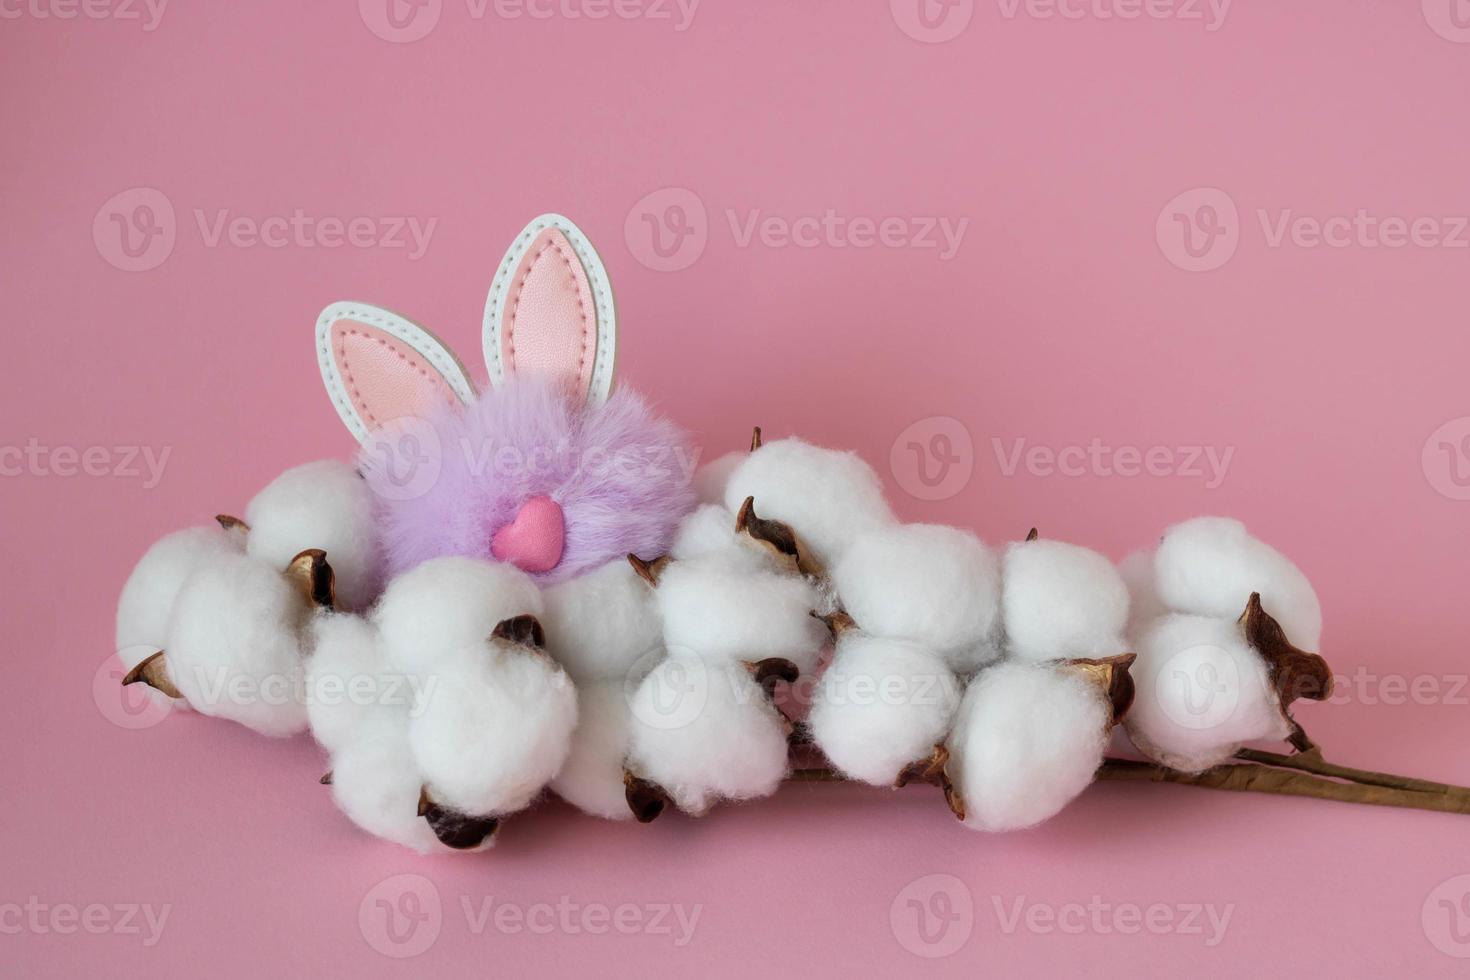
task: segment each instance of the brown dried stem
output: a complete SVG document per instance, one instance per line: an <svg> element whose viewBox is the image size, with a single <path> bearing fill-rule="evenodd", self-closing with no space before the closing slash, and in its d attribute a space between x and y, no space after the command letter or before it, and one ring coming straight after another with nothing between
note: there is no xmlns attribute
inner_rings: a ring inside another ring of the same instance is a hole
<svg viewBox="0 0 1470 980"><path fill-rule="evenodd" d="M1453 796L1470 797L1470 788L1421 779L1342 766L1324 760L1319 749L1288 755L1247 748L1237 752L1235 757L1243 761L1343 780L1365 785Z"/></svg>
<svg viewBox="0 0 1470 980"><path fill-rule="evenodd" d="M1107 757L1095 776L1100 781L1153 782L1232 791L1303 797L1342 802L1463 814L1470 814L1470 788L1353 769L1303 757L1243 750L1240 758L1264 760L1221 765L1195 775L1140 761ZM788 779L794 782L847 782L844 776L827 766L794 769ZM1327 776L1358 780L1347 783Z"/></svg>
<svg viewBox="0 0 1470 980"><path fill-rule="evenodd" d="M1108 758L1096 773L1099 780L1169 783L1240 792L1254 792L1321 799L1369 805L1387 806L1465 814L1470 814L1470 795L1428 792L1378 785L1337 781L1306 772L1249 762L1221 765L1197 774L1184 773L1146 762Z"/></svg>

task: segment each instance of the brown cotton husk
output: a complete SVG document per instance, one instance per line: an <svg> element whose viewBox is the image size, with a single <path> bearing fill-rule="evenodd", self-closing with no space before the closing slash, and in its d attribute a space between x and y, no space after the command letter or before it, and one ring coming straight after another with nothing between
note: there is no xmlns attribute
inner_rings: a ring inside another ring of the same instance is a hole
<svg viewBox="0 0 1470 980"><path fill-rule="evenodd" d="M335 609L335 575L326 557L326 553L319 549L307 549L295 556L287 566L284 574L301 593L309 604L327 609Z"/></svg>
<svg viewBox="0 0 1470 980"><path fill-rule="evenodd" d="M543 627L535 616L527 614L506 619L497 624L491 634L491 638L540 651L544 650L546 643Z"/></svg>
<svg viewBox="0 0 1470 980"><path fill-rule="evenodd" d="M800 669L794 662L784 658L768 658L758 661L746 661L744 665L751 676L769 699L774 697L775 687L778 682L795 683L800 675Z"/></svg>
<svg viewBox="0 0 1470 980"><path fill-rule="evenodd" d="M780 521L761 518L755 510L755 501L753 496L746 498L736 516L735 530L738 535L743 535L759 547L769 552L779 564L793 571L809 572L811 563L805 557L796 535L790 526Z"/></svg>
<svg viewBox="0 0 1470 980"><path fill-rule="evenodd" d="M812 615L822 620L827 627L834 640L840 639L843 634L859 629L853 617L844 611L838 610L819 617L814 611Z"/></svg>
<svg viewBox="0 0 1470 980"><path fill-rule="evenodd" d="M630 564L638 575L652 587L656 587L660 576L672 559L668 556L660 556L649 561L631 553L626 556Z"/></svg>
<svg viewBox="0 0 1470 980"><path fill-rule="evenodd" d="M763 443L761 426L754 426L753 428L750 446L750 451L754 452L762 447Z"/></svg>
<svg viewBox="0 0 1470 980"><path fill-rule="evenodd" d="M1097 659L1075 659L1063 662L1063 666L1080 672L1087 680L1095 685L1104 693L1112 708L1111 722L1115 725L1121 721L1135 700L1135 685L1129 670L1138 657L1133 652L1110 657Z"/></svg>
<svg viewBox="0 0 1470 980"><path fill-rule="evenodd" d="M329 770L319 778L319 785L333 785L334 771Z"/></svg>
<svg viewBox="0 0 1470 980"><path fill-rule="evenodd" d="M498 831L500 820L495 817L478 817L466 815L435 802L425 786L421 791L417 813L426 820L438 840L447 847L458 850L465 850L477 848Z"/></svg>
<svg viewBox="0 0 1470 980"><path fill-rule="evenodd" d="M226 514L220 514L215 517L216 522L225 530L230 531L240 529L247 533L250 531L250 527L246 522L239 518Z"/></svg>
<svg viewBox="0 0 1470 980"><path fill-rule="evenodd" d="M655 783L637 776L625 768L623 774L625 798L631 811L638 823L649 823L658 818L672 801L666 791Z"/></svg>
<svg viewBox="0 0 1470 980"><path fill-rule="evenodd" d="M1319 655L1301 650L1290 643L1278 621L1263 610L1260 593L1252 593L1239 621L1247 642L1265 659L1283 709L1287 709L1296 699L1324 700L1331 694L1332 673L1325 659Z"/></svg>
<svg viewBox="0 0 1470 980"><path fill-rule="evenodd" d="M160 651L143 660L131 669L122 679L122 685L126 686L136 683L142 683L172 698L183 698L167 674L165 651Z"/></svg>
<svg viewBox="0 0 1470 980"><path fill-rule="evenodd" d="M1033 542L1039 539L1039 529L1036 527L1031 527L1025 538L1025 542Z"/></svg>
<svg viewBox="0 0 1470 980"><path fill-rule="evenodd" d="M914 783L937 786L943 793L945 800L951 811L960 820L965 820L966 812L964 801L954 786L946 770L950 755L948 747L943 743L937 743L929 756L916 761L901 771L894 783L894 788L899 789Z"/></svg>

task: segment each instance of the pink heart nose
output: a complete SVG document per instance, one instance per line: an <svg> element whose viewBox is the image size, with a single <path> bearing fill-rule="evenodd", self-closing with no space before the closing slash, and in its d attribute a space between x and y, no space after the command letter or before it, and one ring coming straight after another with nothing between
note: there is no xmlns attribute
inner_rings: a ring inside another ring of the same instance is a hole
<svg viewBox="0 0 1470 980"><path fill-rule="evenodd" d="M491 541L491 552L495 558L513 564L527 572L536 573L549 571L557 565L563 553L565 534L564 514L559 505L546 496L540 496L527 500L514 519L495 532Z"/></svg>

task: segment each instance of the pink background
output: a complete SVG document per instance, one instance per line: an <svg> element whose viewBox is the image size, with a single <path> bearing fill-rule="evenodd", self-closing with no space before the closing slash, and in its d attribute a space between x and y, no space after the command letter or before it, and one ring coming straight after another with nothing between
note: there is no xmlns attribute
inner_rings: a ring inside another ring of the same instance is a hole
<svg viewBox="0 0 1470 980"><path fill-rule="evenodd" d="M567 213L598 243L619 294L622 376L699 434L711 456L746 440L750 424L860 450L882 470L905 517L970 525L995 542L1041 528L1121 557L1175 519L1209 511L1238 515L1300 562L1319 588L1329 621L1324 653L1354 683L1341 704L1303 708L1299 716L1339 760L1470 783L1467 663L1470 505L1457 481L1467 423L1466 234L1453 219L1470 213L1469 53L1442 3L1238 0L1215 31L1199 19L1044 18L993 0L958 6L971 20L945 44L910 37L905 2L701 3L686 31L668 19L473 17L463 0L444 0L432 32L411 44L384 41L353 3L170 4L154 32L138 21L47 18L45 0L0 23L0 299L6 324L0 409L4 446L168 449L163 481L28 470L0 479L6 647L0 903L171 905L159 943L131 935L0 934L0 974L377 976L408 969L499 975L1060 975L1465 975L1438 898L1463 899L1470 862L1466 818L1159 787L1099 786L1042 829L998 838L966 832L932 794L799 784L758 805L642 827L605 825L553 801L508 825L494 853L467 859L421 858L354 831L316 784L324 759L307 738L275 743L226 724L178 714L140 732L117 727L106 669L115 595L135 557L162 532L233 509L284 466L352 449L320 386L309 337L316 312L339 297L375 301L429 324L477 367L483 296L506 242L538 211ZM193 214L262 217L437 217L429 249L208 246ZM789 221L804 215L969 219L957 255L916 247L740 247L729 223L753 210ZM472 932L459 903L701 904L692 937ZM1233 906L1222 943L1189 935L1005 932L993 905L1090 903ZM1190 475L1004 473L992 439L1061 449L1097 438L1113 446L1234 449L1221 486ZM444 904L438 940L412 961L381 956L359 925L359 905L378 882L402 872L427 876ZM1271 244L1267 230L1283 213L1431 219L1457 247ZM635 204L668 187L688 189L706 209L704 252L683 270L657 271ZM173 252L148 271L124 272L108 201L137 186L161 191L175 211ZM918 499L903 430L927 445L946 417L960 420L974 474L934 501ZM1206 272L1188 272L1173 214L1209 221L1193 188L1218 188L1239 211ZM914 891L936 911L973 902L973 927L951 922L952 955L930 960L904 923ZM1385 674L1436 689L1407 704ZM937 902L919 878L949 873Z"/></svg>

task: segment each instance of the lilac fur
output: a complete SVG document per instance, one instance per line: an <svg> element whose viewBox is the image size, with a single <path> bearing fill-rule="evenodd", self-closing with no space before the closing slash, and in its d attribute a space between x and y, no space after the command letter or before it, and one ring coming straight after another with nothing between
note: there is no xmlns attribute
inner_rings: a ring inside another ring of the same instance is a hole
<svg viewBox="0 0 1470 980"><path fill-rule="evenodd" d="M546 495L563 508L566 541L560 562L550 571L533 576L543 585L565 580L632 552L652 557L668 550L680 519L693 507L695 496L690 476L695 459L688 433L654 412L636 393L620 388L599 408L573 406L560 391L534 381L520 380L487 392L464 410L447 410L428 419L439 441L440 472L426 492L409 500L397 500L382 455L368 447L359 461L366 479L378 492L384 555L390 577L433 557L459 555L491 559L491 536L514 518L528 498Z"/></svg>

